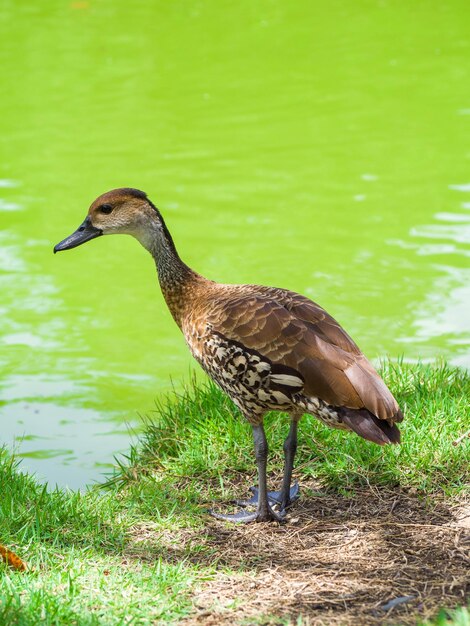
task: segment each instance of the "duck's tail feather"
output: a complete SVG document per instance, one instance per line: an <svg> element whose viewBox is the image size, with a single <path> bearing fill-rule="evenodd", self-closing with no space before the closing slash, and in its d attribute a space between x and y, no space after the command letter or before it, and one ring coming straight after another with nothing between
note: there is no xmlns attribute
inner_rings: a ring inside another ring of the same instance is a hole
<svg viewBox="0 0 470 626"><path fill-rule="evenodd" d="M392 420L388 421L379 419L366 409L348 409L344 408L341 413L342 421L357 434L363 438L379 445L396 444L400 444L400 432L394 421L400 421L404 418L399 410Z"/></svg>

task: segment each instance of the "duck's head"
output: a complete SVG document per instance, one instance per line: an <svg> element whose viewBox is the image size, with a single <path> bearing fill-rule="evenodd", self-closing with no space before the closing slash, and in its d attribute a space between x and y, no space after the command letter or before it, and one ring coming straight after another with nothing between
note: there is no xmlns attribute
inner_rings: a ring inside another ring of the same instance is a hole
<svg viewBox="0 0 470 626"><path fill-rule="evenodd" d="M128 188L118 188L110 191L100 196L91 204L87 216L78 229L54 247L54 252L71 249L99 236L109 234L129 234L134 236L145 244L145 238L150 226L160 217L155 207L144 192L136 189Z"/></svg>

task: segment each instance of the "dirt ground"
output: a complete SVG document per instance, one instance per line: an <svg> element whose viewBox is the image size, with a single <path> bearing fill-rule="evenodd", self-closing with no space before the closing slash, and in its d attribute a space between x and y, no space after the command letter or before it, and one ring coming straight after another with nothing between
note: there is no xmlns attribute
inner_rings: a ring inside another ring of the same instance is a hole
<svg viewBox="0 0 470 626"><path fill-rule="evenodd" d="M465 603L470 596L470 503L433 498L425 502L412 492L378 489L371 487L347 496L320 494L310 498L303 497L294 506L286 524L229 525L209 518L204 532L184 530L164 538L168 545L167 558L177 559L192 546L190 560L201 565L217 565L217 576L198 584L193 599L193 611L182 623L186 626L222 626L230 624L279 624L281 619L293 624L302 616L301 626L416 624L417 620L435 616L440 607L451 608ZM134 553L148 549L152 530L142 527L136 530L135 539L129 549Z"/></svg>

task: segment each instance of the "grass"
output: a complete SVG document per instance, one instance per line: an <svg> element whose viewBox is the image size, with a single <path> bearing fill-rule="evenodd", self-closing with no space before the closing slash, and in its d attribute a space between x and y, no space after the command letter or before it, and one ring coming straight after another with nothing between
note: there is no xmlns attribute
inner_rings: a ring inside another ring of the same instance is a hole
<svg viewBox="0 0 470 626"><path fill-rule="evenodd" d="M148 619L171 621L185 612L189 602L187 594L194 578L183 562L171 564L157 558L152 564L125 557L124 552L129 528L140 519L139 508L120 496L117 490L105 494L92 490L85 494L57 491L49 492L32 478L20 472L15 462L4 451L0 460L0 480L2 487L0 502L0 534L2 542L17 551L28 564L30 570L27 574L12 571L3 565L0 582L0 624L127 624L129 616L144 616Z"/></svg>
<svg viewBox="0 0 470 626"><path fill-rule="evenodd" d="M450 611L440 611L437 617L430 621L423 622L421 626L470 626L470 612L466 607L461 607L456 610Z"/></svg>
<svg viewBox="0 0 470 626"><path fill-rule="evenodd" d="M247 568L253 553L238 563L222 561L220 544L211 540L210 532L242 537L245 532L213 521L208 532L207 507L212 500L225 500L245 494L255 475L250 426L239 418L231 402L212 384L195 385L159 403L154 414L148 417L140 444L120 464L104 490L95 488L85 493L50 491L25 474L5 449L0 455L0 541L28 562L29 572L17 572L0 563L0 624L24 626L40 624L127 624L190 623L196 611L195 591L215 584L221 577L240 577ZM443 363L432 365L409 365L387 362L381 372L404 410L403 446L381 448L350 434L329 430L307 415L301 423L295 476L302 485L302 500L325 494L330 498L353 498L357 490L380 489L405 493L425 507L444 500L451 508L469 491L469 438L459 439L470 426L470 376ZM274 414L265 421L270 450L269 482L279 484L282 467L282 443L288 427L285 416ZM315 624L308 610L294 615L270 616L262 610L249 624ZM450 616L444 613L422 624L469 626L470 616L464 607ZM255 532L266 534L265 525L259 525ZM419 619L418 609L413 624Z"/></svg>

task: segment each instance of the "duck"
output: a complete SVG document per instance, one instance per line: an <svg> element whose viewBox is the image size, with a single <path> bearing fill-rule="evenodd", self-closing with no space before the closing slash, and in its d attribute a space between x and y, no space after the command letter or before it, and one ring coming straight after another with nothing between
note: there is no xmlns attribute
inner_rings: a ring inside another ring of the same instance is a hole
<svg viewBox="0 0 470 626"><path fill-rule="evenodd" d="M125 187L111 190L99 196L91 205L84 221L74 232L54 247L54 253L71 249L104 235L125 234L133 236L153 256L162 293L173 318L183 334L190 352L202 368L231 399L252 428L259 486L251 488L252 498L238 501L241 509L234 513L211 512L214 517L231 522L251 522L286 521L286 512L299 496L299 484L291 484L297 445L298 423L304 414L311 414L328 427L348 431L379 445L400 444L400 432L397 424L403 420L403 414L395 398L375 369L341 325L319 305L305 296L286 289L252 284L222 284L206 278L187 265L179 255L161 212L143 191ZM267 480L268 444L263 425L266 413L279 410L290 418L289 430L283 446L285 464L280 491L268 491Z"/></svg>

